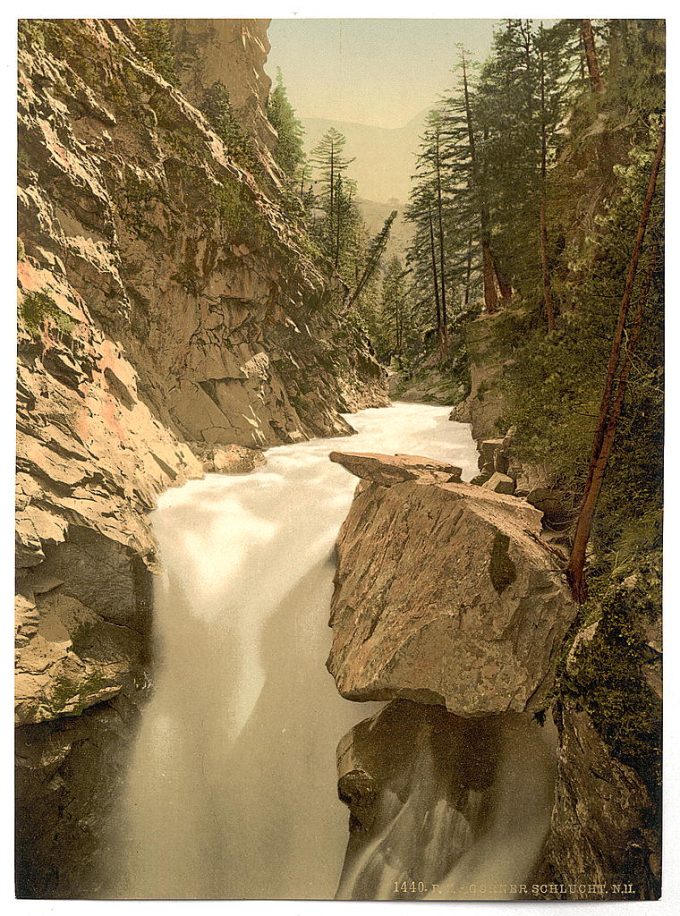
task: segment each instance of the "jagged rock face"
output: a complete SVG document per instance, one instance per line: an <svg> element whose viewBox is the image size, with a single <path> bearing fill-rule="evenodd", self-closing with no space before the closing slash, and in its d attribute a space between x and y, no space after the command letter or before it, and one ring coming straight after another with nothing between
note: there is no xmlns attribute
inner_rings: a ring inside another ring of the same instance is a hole
<svg viewBox="0 0 680 916"><path fill-rule="evenodd" d="M34 638L39 610L31 594L29 570L44 562L46 551L69 540L69 529L89 529L152 562L154 549L143 516L161 490L204 471L183 438L207 449L223 443L259 446L348 430L338 411L382 402L382 373L354 331L346 333L326 305L324 281L298 249L299 233L230 158L199 113L157 74L136 49L132 23L77 21L25 28L21 45L19 82L20 190L17 555L25 592L17 649L34 657L22 662L21 721L40 721L52 708L40 688L31 711L28 671L50 679L49 663L39 670ZM230 28L242 54L230 62L231 87L250 97L254 60L264 61L266 50L260 39L247 41L255 27L234 22L215 26L223 43ZM44 626L55 635L55 658L65 651L63 631ZM96 558L85 554L93 577L99 575Z"/></svg>
<svg viewBox="0 0 680 916"><path fill-rule="evenodd" d="M662 638L660 569L651 555L649 566L610 586L601 601L602 618L578 630L566 658L555 715L560 735L556 800L545 859L559 883L576 885L573 897L589 896L581 888L593 883L605 886L604 896L614 899L658 899L661 886L661 796Z"/></svg>
<svg viewBox="0 0 680 916"><path fill-rule="evenodd" d="M272 148L276 140L276 132L268 120L266 113L271 81L263 68L270 48L267 31L270 20L264 19L235 20L178 19L170 21L171 32L177 53L180 83L183 92L192 104L200 106L204 93L217 81L228 87L231 105L238 115L239 120L250 134L254 134L266 148Z"/></svg>
<svg viewBox="0 0 680 916"><path fill-rule="evenodd" d="M138 702L121 693L112 700L89 707L81 713L19 728L16 734L16 893L20 898L86 898L98 895L113 856L110 837L106 835L107 816L124 782L127 760L139 715Z"/></svg>
<svg viewBox="0 0 680 916"><path fill-rule="evenodd" d="M646 787L634 770L613 757L597 732L587 712L571 701L566 701L560 708L560 744L555 806L553 810L549 842L546 857L560 884L573 887L569 899L593 899L586 889L590 885L600 885L605 889L601 896L612 899L658 899L661 874L661 853L653 806Z"/></svg>
<svg viewBox="0 0 680 916"><path fill-rule="evenodd" d="M384 486L364 480L358 490L337 542L337 570L330 622L334 638L327 665L342 695L357 700L403 698L441 704L458 716L477 716L537 708L551 685L557 651L576 612L553 554L539 541L540 513L525 502L466 484L429 483L426 478Z"/></svg>
<svg viewBox="0 0 680 916"><path fill-rule="evenodd" d="M74 303L83 304L108 335L121 340L140 377L144 398L165 425L187 440L263 446L310 435L347 431L337 411L384 401L382 374L356 333L344 327L329 306L326 284L300 248L306 243L273 201L263 195L252 176L239 168L197 110L155 73L135 49L133 25L124 32L112 23L74 22L59 27L59 55L20 52L21 232L28 257L67 283Z"/></svg>
<svg viewBox="0 0 680 916"><path fill-rule="evenodd" d="M19 893L75 894L77 867L62 849L73 849L83 869L91 849L71 834L85 818L91 843L103 818L104 802L87 789L92 769L102 777L120 762L106 758L112 748L97 738L114 709L135 705L148 678L151 577L155 564L154 546L144 517L161 491L211 469L234 470L232 445L247 447L238 462L258 447L349 431L340 413L386 403L384 375L359 333L341 317L337 295L308 257L306 237L281 210L279 175L267 147L273 135L264 113L268 85L262 70L267 50L265 21L203 21L195 28L177 22L175 33L183 80L192 77L180 44L191 39L206 61L193 60L193 89L221 78L246 128L258 134L256 177L239 166L189 98L162 78L142 53L137 25L125 20L66 20L22 23L19 52L19 295L17 541L18 590L16 631L18 747L30 747L19 786L23 839L20 844ZM64 733L78 737L52 758L46 749ZM80 814L48 828L66 806Z"/></svg>
<svg viewBox="0 0 680 916"><path fill-rule="evenodd" d="M495 316L484 314L474 321L467 323L465 330L465 344L468 355L470 376L470 393L465 402L456 406L452 411L451 420L471 423L473 437L477 440L485 439L497 433L496 421L502 416L504 406L499 384L503 372L494 343Z"/></svg>

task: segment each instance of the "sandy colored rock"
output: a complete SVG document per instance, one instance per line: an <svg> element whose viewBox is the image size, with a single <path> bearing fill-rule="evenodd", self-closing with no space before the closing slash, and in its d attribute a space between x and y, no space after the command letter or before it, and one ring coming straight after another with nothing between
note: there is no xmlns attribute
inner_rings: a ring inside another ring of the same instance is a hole
<svg viewBox="0 0 680 916"><path fill-rule="evenodd" d="M304 241L282 207L280 182L266 144L273 134L266 118L266 20L176 20L172 27L186 95L160 77L144 54L138 25L132 20L70 20L22 27L19 54L18 116L22 150L19 172L17 474L16 554L21 593L30 596L36 570L68 553L72 566L65 570L66 589L101 579L107 540L155 568L155 548L145 517L162 491L204 473L204 453L219 472L242 472L256 465L259 447L349 431L341 413L386 402L384 374L359 333L339 319L330 304L334 292L300 247ZM221 79L250 130L267 179L259 182L230 156L197 107L214 81ZM25 722L48 715L57 708L23 685L20 700ZM146 616L144 589L124 571L120 582L136 582L136 627ZM104 590L82 598L92 613L101 617ZM101 538L85 549L74 533L89 530ZM29 653L32 634L17 638L20 654ZM83 683L92 677L82 668Z"/></svg>
<svg viewBox="0 0 680 916"><path fill-rule="evenodd" d="M462 469L445 461L419 456L398 454L391 456L371 453L331 452L329 456L330 460L340 464L357 477L377 483L384 487L409 480L421 480L425 482L456 482L461 480Z"/></svg>
<svg viewBox="0 0 680 916"><path fill-rule="evenodd" d="M233 474L239 474L251 472L257 467L263 465L265 461L264 453L260 450L234 445L211 448L196 444L195 448L202 457L203 461L203 468L206 473Z"/></svg>
<svg viewBox="0 0 680 916"><path fill-rule="evenodd" d="M500 494L511 495L515 492L515 481L508 476L497 471L495 471L487 481L482 484L484 488Z"/></svg>
<svg viewBox="0 0 680 916"><path fill-rule="evenodd" d="M443 705L459 716L476 716L537 708L551 685L559 646L576 612L553 556L540 542L540 512L524 502L467 484L431 483L416 480L385 486L374 483L359 488L338 539L336 585L331 608L332 646L327 665L342 696L357 700L404 698Z"/></svg>

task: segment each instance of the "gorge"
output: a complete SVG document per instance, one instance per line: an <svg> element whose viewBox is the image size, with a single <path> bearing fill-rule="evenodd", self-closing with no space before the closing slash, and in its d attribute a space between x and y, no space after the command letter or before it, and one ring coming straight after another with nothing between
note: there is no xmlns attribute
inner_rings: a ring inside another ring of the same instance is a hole
<svg viewBox="0 0 680 916"><path fill-rule="evenodd" d="M19 33L19 162L16 585L16 894L20 898L261 899L656 899L661 891L659 753L661 634L653 421L658 409L655 331L642 333L649 373L634 364L633 400L610 477L614 482L588 555L594 585L590 602L575 604L565 574L583 473L582 451L615 318L566 307L575 284L596 273L574 256L580 236L559 224L553 263L562 323L543 337L543 314L517 274L505 283L498 263L489 282L486 233L474 255L468 210L426 226L415 182L411 261L384 260L391 219L375 237L352 210L354 187L343 166L343 139L331 138L331 178L300 178L280 148L296 131L267 73L267 20L73 20L22 20ZM510 259L500 213L527 220L523 236L510 229L519 264L533 235L527 216L495 197L497 258ZM623 189L592 223L615 223L615 250L633 209ZM620 156L624 129L616 125L592 161ZM590 176L580 148L562 153L557 167ZM638 38L612 29L612 69ZM657 261L643 251L647 290L654 287ZM445 231L457 246L445 282ZM659 72L653 25L644 51ZM649 159L636 146L631 161L641 170ZM588 377L574 352L594 366ZM455 263L467 285L454 285Z"/></svg>
<svg viewBox="0 0 680 916"><path fill-rule="evenodd" d="M429 453L459 462L468 477L475 473L476 452L467 427L449 423L447 409L409 404L385 409L363 411L348 418L358 433L349 439L316 440L269 449L265 466L247 475L211 476L164 494L152 519L164 568L155 603L158 669L152 696L145 706L128 777L119 846L124 852L122 882L114 896L201 898L333 898L347 840L346 813L336 796L335 745L342 736L368 709L341 699L322 663L329 650L327 611L333 587L333 547L339 526L351 502L355 480L326 458L331 448L355 446L410 452L427 443Z"/></svg>

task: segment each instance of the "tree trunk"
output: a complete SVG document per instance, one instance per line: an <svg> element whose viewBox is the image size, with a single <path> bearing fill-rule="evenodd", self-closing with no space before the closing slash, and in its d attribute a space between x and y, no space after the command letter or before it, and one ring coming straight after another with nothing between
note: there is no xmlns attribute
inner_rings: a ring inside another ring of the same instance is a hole
<svg viewBox="0 0 680 916"><path fill-rule="evenodd" d="M545 70L543 45L541 43L540 58L540 87L541 109L541 191L540 214L540 245L544 300L547 328L548 334L555 329L555 314L548 257L548 241L546 208L547 198L547 135L545 97ZM541 28L541 38L543 37Z"/></svg>
<svg viewBox="0 0 680 916"><path fill-rule="evenodd" d="M600 93L604 91L604 85L600 71L592 27L592 23L590 19L582 19L580 32L582 41L590 80L593 91Z"/></svg>
<svg viewBox="0 0 680 916"><path fill-rule="evenodd" d="M439 294L439 284L437 270L436 256L434 236L434 230L431 209L428 208L429 225L430 235L431 261L436 309L436 331L438 340L441 340L441 310Z"/></svg>
<svg viewBox="0 0 680 916"><path fill-rule="evenodd" d="M600 450L615 379L638 263L647 226L658 175L663 158L665 142L665 124L662 123L656 154L652 165L633 250L627 272L620 309L609 358L605 386L601 401L591 457L591 464L595 460Z"/></svg>
<svg viewBox="0 0 680 916"><path fill-rule="evenodd" d="M468 242L466 268L466 275L464 295L464 305L466 308L469 304L470 290L472 263L473 239L470 234Z"/></svg>
<svg viewBox="0 0 680 916"><path fill-rule="evenodd" d="M445 252L444 247L445 239L443 223L443 208L442 199L441 176L440 150L439 143L439 135L437 132L436 141L436 175L439 243L440 257L440 286L442 345L445 351L447 344L448 331L447 322L446 285L445 260Z"/></svg>
<svg viewBox="0 0 680 916"><path fill-rule="evenodd" d="M341 189L342 178L338 178L338 187L336 195L337 207L337 212L335 237L335 248L334 265L337 272L339 265L341 230L341 204L342 200Z"/></svg>
<svg viewBox="0 0 680 916"><path fill-rule="evenodd" d="M588 592L585 574L585 559L595 513L607 466L614 442L617 425L623 405L634 352L639 336L647 289L641 296L634 316L623 363L619 376L616 392L603 432L600 450L591 468L590 480L580 510L568 567L566 573L574 600L581 604L587 600Z"/></svg>
<svg viewBox="0 0 680 916"><path fill-rule="evenodd" d="M512 288L510 283L501 266L500 268L498 256L492 252L492 257L494 272L501 298L504 302L512 300Z"/></svg>
<svg viewBox="0 0 680 916"><path fill-rule="evenodd" d="M575 600L581 603L587 599L587 590L585 578L585 559L596 505L614 438L617 422L621 409L634 348L639 332L644 297L642 297L634 319L625 359L620 372L615 396L614 392L624 336L636 275L665 146L665 123L662 124L659 140L646 191L635 241L627 272L618 320L611 346L606 378L594 439L590 463L571 553L566 573Z"/></svg>
<svg viewBox="0 0 680 916"><path fill-rule="evenodd" d="M498 300L494 278L494 270L490 242L489 216L480 180L473 127L465 58L462 58L464 98L472 169L472 178L479 201L479 208L482 248L483 283L485 307L488 314L494 313L497 309Z"/></svg>
<svg viewBox="0 0 680 916"><path fill-rule="evenodd" d="M497 311L498 300L495 282L493 260L489 240L483 237L482 242L482 256L483 280L485 307L487 313L491 314Z"/></svg>
<svg viewBox="0 0 680 916"><path fill-rule="evenodd" d="M333 142L331 139L330 156L330 186L329 190L330 196L330 221L332 226L334 203L334 186L335 182L334 167L334 147Z"/></svg>
<svg viewBox="0 0 680 916"><path fill-rule="evenodd" d="M546 197L544 189L541 196L540 215L540 223L541 259L543 282L544 303L546 315L546 320L547 330L550 334L555 328L555 315L551 283L548 260L548 241L546 217Z"/></svg>

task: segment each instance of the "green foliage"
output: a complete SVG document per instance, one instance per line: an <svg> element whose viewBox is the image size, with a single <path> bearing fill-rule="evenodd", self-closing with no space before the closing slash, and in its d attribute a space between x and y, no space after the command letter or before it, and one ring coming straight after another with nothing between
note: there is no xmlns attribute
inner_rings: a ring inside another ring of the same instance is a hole
<svg viewBox="0 0 680 916"><path fill-rule="evenodd" d="M267 111L268 117L278 136L274 154L279 165L290 178L298 177L305 160L303 145L304 130L288 98L280 69L277 72L276 84L269 97Z"/></svg>
<svg viewBox="0 0 680 916"><path fill-rule="evenodd" d="M21 317L27 329L32 336L38 336L46 327L52 327L60 334L71 335L76 325L75 321L60 309L47 293L40 292L31 292L26 295L21 303L20 312Z"/></svg>
<svg viewBox="0 0 680 916"><path fill-rule="evenodd" d="M216 81L205 92L201 106L201 110L212 127L224 143L230 155L239 162L252 170L255 166L257 158L254 152L251 141L243 130L232 109L228 89L220 82Z"/></svg>
<svg viewBox="0 0 680 916"><path fill-rule="evenodd" d="M318 193L313 193L307 204L311 207L309 230L313 239L335 269L350 286L357 278L358 266L356 255L357 244L366 245L364 226L354 200L356 193L356 185L347 175L348 166L355 160L347 158L344 152L347 138L334 128L330 128L310 155L310 161L314 171Z"/></svg>
<svg viewBox="0 0 680 916"><path fill-rule="evenodd" d="M87 680L77 681L62 675L57 676L53 687L51 700L53 708L57 711L61 711L67 706L73 704L73 708L69 715L80 715L92 702L103 689L113 686L111 682L98 673L92 673Z"/></svg>
<svg viewBox="0 0 680 916"><path fill-rule="evenodd" d="M660 746L661 704L653 692L645 676L645 666L651 660L645 632L658 620L661 603L661 552L656 552L608 586L598 602L600 617L594 638L578 650L569 674L562 678L562 692L574 697L589 713L597 730L615 757L633 768L645 783L653 798L658 795L661 776L661 751Z"/></svg>
<svg viewBox="0 0 680 916"><path fill-rule="evenodd" d="M501 423L518 427L516 446L520 459L549 462L563 488L577 500L582 490L606 372L607 361L651 159L656 142L656 127L651 127L644 145L630 148L627 164L615 167L618 195L596 219L592 235L583 241L580 258L571 260L569 282L562 282L561 291L565 307L559 329L548 336L530 318L536 313L520 304L508 310L495 321L498 347L513 359L504 373L504 389L507 411ZM611 549L614 518L630 516L632 507L656 505L660 499L662 414L663 306L664 287L661 260L663 224L662 187L660 187L642 260L636 296L646 296L643 331L636 353L636 360L601 503L606 525L597 527L595 533L603 549Z"/></svg>
<svg viewBox="0 0 680 916"><path fill-rule="evenodd" d="M33 19L19 20L18 29L19 42L30 50L43 50L59 58L64 56L66 48L66 41L62 23L58 20Z"/></svg>
<svg viewBox="0 0 680 916"><path fill-rule="evenodd" d="M177 85L178 81L177 61L170 31L170 22L165 19L141 19L136 21L140 34L140 50L149 60L157 72L171 84Z"/></svg>

